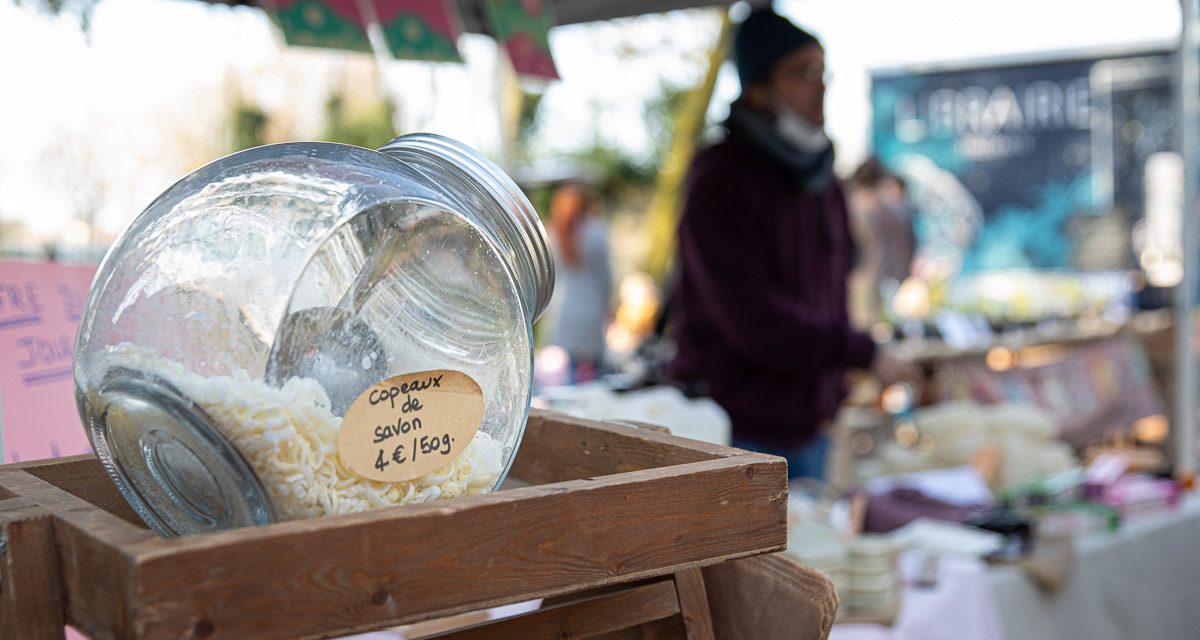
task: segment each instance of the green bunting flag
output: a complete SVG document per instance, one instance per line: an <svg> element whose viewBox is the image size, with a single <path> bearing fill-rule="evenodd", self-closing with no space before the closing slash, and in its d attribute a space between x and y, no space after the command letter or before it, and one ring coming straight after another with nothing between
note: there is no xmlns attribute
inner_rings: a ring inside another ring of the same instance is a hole
<svg viewBox="0 0 1200 640"><path fill-rule="evenodd" d="M516 72L521 75L552 79L559 78L551 53L548 36L549 30L555 24L551 3L545 0L487 0L485 4L490 27L496 40L503 45Z"/></svg>
<svg viewBox="0 0 1200 640"><path fill-rule="evenodd" d="M433 61L462 62L456 44L461 31L460 21L449 0L266 0L266 5L283 32L286 42L291 45L320 47L369 52L371 48L367 34L368 24L378 21L391 54L398 59Z"/></svg>
<svg viewBox="0 0 1200 640"><path fill-rule="evenodd" d="M456 45L461 29L461 23L451 0L372 0L375 10L389 47L394 57L400 59L453 62L462 62Z"/></svg>
<svg viewBox="0 0 1200 640"><path fill-rule="evenodd" d="M269 0L265 5L273 15L289 45L318 47L370 52L371 46L366 34L365 22L359 10L356 0Z"/></svg>

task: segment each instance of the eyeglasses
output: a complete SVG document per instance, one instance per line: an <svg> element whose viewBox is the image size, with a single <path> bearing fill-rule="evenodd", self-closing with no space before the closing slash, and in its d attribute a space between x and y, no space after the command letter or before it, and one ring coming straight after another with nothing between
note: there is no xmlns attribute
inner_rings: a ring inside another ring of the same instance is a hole
<svg viewBox="0 0 1200 640"><path fill-rule="evenodd" d="M781 73L791 79L815 83L819 82L823 82L827 84L832 80L833 76L832 72L828 72L823 64L815 63L797 66L785 67L780 70Z"/></svg>

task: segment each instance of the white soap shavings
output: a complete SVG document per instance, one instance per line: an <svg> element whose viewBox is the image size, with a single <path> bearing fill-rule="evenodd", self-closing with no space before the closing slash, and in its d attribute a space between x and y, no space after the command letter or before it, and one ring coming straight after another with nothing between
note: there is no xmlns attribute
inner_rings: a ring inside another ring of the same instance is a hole
<svg viewBox="0 0 1200 640"><path fill-rule="evenodd" d="M198 405L241 452L267 490L281 519L293 519L359 512L386 507L491 492L504 469L503 444L479 430L461 454L438 469L415 480L391 483L372 481L356 475L342 464L337 454L336 439L342 419L331 412L327 392L315 379L291 378L279 389L240 370L229 376L203 377L177 362L162 358L149 349L124 343L106 353L101 366L102 373L116 367L132 368L167 380Z"/></svg>

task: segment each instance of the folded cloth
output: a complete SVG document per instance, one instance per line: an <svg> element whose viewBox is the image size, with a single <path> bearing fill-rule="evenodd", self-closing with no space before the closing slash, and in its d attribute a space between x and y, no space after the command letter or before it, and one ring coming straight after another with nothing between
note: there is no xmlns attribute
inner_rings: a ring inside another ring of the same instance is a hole
<svg viewBox="0 0 1200 640"><path fill-rule="evenodd" d="M985 505L957 505L933 498L917 489L906 487L896 487L883 493L871 496L868 500L864 522L864 530L868 532L887 533L903 526L921 517L963 523L969 515L981 509Z"/></svg>

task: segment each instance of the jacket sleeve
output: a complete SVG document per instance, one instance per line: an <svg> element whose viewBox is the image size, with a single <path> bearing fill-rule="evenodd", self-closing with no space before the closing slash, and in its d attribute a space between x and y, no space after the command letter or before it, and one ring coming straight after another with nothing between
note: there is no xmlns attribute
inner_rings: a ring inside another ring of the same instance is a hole
<svg viewBox="0 0 1200 640"><path fill-rule="evenodd" d="M725 175L717 178L699 176L691 181L679 232L680 255L686 274L704 312L736 354L762 368L788 373L807 368L867 367L874 356L874 344L870 337L850 329L847 322L836 320L796 299L772 279L764 254L772 245L771 230L760 222L762 217L755 215L751 184L738 187L738 182Z"/></svg>

